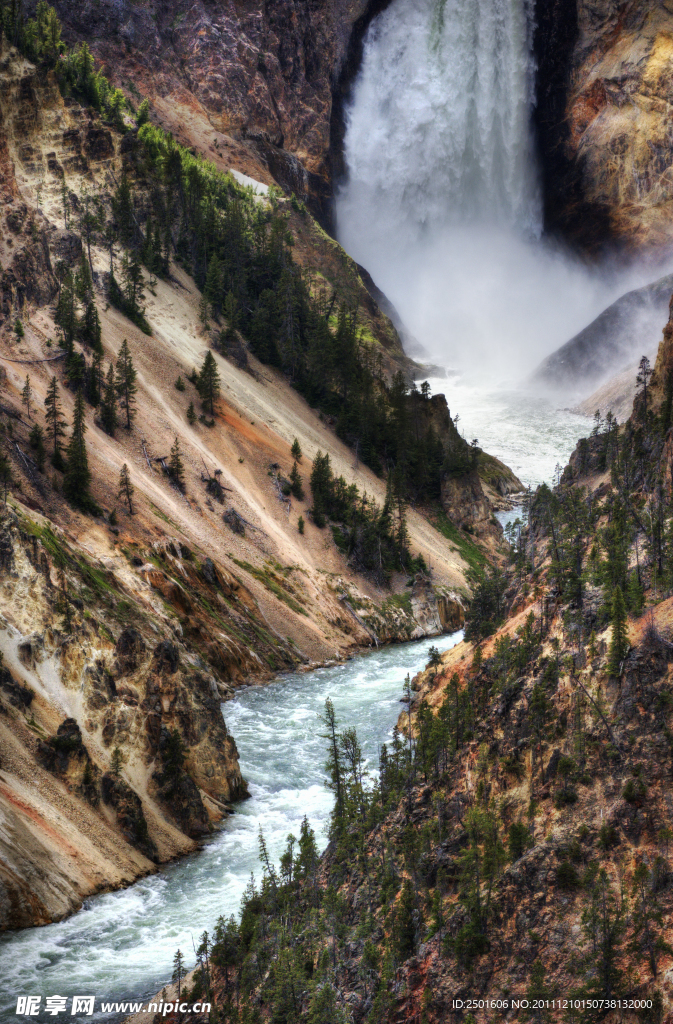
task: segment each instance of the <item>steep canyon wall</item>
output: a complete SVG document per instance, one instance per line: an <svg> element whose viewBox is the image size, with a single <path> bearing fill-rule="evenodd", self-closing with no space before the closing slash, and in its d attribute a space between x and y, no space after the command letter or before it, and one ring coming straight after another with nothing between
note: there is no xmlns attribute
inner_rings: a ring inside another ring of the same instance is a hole
<svg viewBox="0 0 673 1024"><path fill-rule="evenodd" d="M673 175L670 169L673 140L673 5L657 0L577 0L576 4L555 0L538 0L535 50L538 64L538 102L536 116L545 198L546 228L589 251L601 250L608 241L617 241L631 251L659 250L669 245L673 192Z"/></svg>

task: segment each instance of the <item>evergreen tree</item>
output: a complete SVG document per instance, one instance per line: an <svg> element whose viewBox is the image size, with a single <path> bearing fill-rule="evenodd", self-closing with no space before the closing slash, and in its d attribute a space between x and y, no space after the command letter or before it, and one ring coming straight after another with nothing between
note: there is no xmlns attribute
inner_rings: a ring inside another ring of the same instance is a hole
<svg viewBox="0 0 673 1024"><path fill-rule="evenodd" d="M54 320L56 324L60 327L63 334L64 346L67 351L71 352L78 326L76 293L72 275L69 271L62 282Z"/></svg>
<svg viewBox="0 0 673 1024"><path fill-rule="evenodd" d="M396 926L397 954L402 961L413 955L415 947L415 931L413 919L413 914L415 901L413 885L408 877L404 883L397 907Z"/></svg>
<svg viewBox="0 0 673 1024"><path fill-rule="evenodd" d="M643 589L639 579L637 570L633 570L629 576L627 590L627 597L629 609L633 615L639 616L642 611L644 599Z"/></svg>
<svg viewBox="0 0 673 1024"><path fill-rule="evenodd" d="M35 423L29 436L29 443L35 455L35 461L38 469L41 473L44 467L45 454L44 435L41 426L37 423Z"/></svg>
<svg viewBox="0 0 673 1024"><path fill-rule="evenodd" d="M79 328L79 336L82 342L91 347L94 351L102 354L102 332L100 320L95 301L91 300L87 304Z"/></svg>
<svg viewBox="0 0 673 1024"><path fill-rule="evenodd" d="M57 380L53 376L47 391L45 407L46 432L52 447L52 463L54 467L60 470L64 468L61 446L61 440L65 435L66 422L62 415Z"/></svg>
<svg viewBox="0 0 673 1024"><path fill-rule="evenodd" d="M4 504L7 505L7 494L8 486L12 479L11 464L9 460L3 451L0 451L0 487L2 487L4 491Z"/></svg>
<svg viewBox="0 0 673 1024"><path fill-rule="evenodd" d="M334 822L339 827L344 817L345 805L345 797L343 773L343 760L338 738L336 713L332 702L329 697L325 703L325 709L323 714L318 716L320 721L326 727L327 733L321 734L328 742L328 757L325 768L330 778L329 786L335 794L336 801L334 811Z"/></svg>
<svg viewBox="0 0 673 1024"><path fill-rule="evenodd" d="M33 393L29 376L27 374L22 392L22 402L26 408L28 417L31 418L31 405L33 397Z"/></svg>
<svg viewBox="0 0 673 1024"><path fill-rule="evenodd" d="M582 994L593 1000L611 1000L619 996L622 986L622 973L620 967L623 940L626 928L626 904L622 896L617 897L613 891L605 869L601 868L596 877L587 889L587 903L581 917L581 925L585 938L590 945L588 960L590 978ZM602 1013L598 1012L588 1019L601 1019Z"/></svg>
<svg viewBox="0 0 673 1024"><path fill-rule="evenodd" d="M208 350L199 374L197 387L203 404L204 410L209 410L212 417L214 414L214 402L220 394L220 379L217 364L211 351Z"/></svg>
<svg viewBox="0 0 673 1024"><path fill-rule="evenodd" d="M21 341L25 335L25 331L22 322L19 318L16 318L14 325L14 331L17 342Z"/></svg>
<svg viewBox="0 0 673 1024"><path fill-rule="evenodd" d="M647 960L652 977L656 979L658 975L658 960L664 952L671 956L673 951L662 935L664 921L659 896L647 865L641 862L635 869L633 879L633 891L634 901L632 917L633 934L629 949L641 958Z"/></svg>
<svg viewBox="0 0 673 1024"><path fill-rule="evenodd" d="M136 122L138 129L148 122L150 107L149 101L146 97L139 105L136 115Z"/></svg>
<svg viewBox="0 0 673 1024"><path fill-rule="evenodd" d="M182 983L186 974L186 970L184 957L179 948L174 955L173 966L172 981L177 983L178 989L178 1000L179 1002L181 997Z"/></svg>
<svg viewBox="0 0 673 1024"><path fill-rule="evenodd" d="M83 252L82 253L74 281L75 293L78 299L83 303L88 303L91 297L93 290L93 281L89 262Z"/></svg>
<svg viewBox="0 0 673 1024"><path fill-rule="evenodd" d="M627 616L625 604L621 588L616 586L613 593L611 612L612 634L609 649L608 673L613 676L619 676L622 664L629 650L629 645L627 625Z"/></svg>
<svg viewBox="0 0 673 1024"><path fill-rule="evenodd" d="M199 321L204 331L208 331L210 324L211 306L206 297L205 293L201 295L199 303Z"/></svg>
<svg viewBox="0 0 673 1024"><path fill-rule="evenodd" d="M132 501L134 490L130 478L128 467L126 463L124 463L120 472L118 492L118 497L123 499L127 504L130 516L134 514Z"/></svg>
<svg viewBox="0 0 673 1024"><path fill-rule="evenodd" d="M136 381L137 374L133 364L127 340L124 338L116 364L116 374L115 381L116 391L120 406L126 415L126 426L129 430L135 414L134 408L136 399L137 387Z"/></svg>
<svg viewBox="0 0 673 1024"><path fill-rule="evenodd" d="M299 441L295 436L291 449L291 454L295 462L300 462L302 458L302 450Z"/></svg>
<svg viewBox="0 0 673 1024"><path fill-rule="evenodd" d="M543 962L537 959L532 966L529 985L526 995L529 1006L527 1016L536 1024L545 1024L552 1019L550 1010L546 1004L552 1000L553 996L545 981L545 970Z"/></svg>
<svg viewBox="0 0 673 1024"><path fill-rule="evenodd" d="M76 396L73 418L72 432L67 452L67 465L63 482L63 493L72 504L84 509L91 509L93 504L89 491L91 479L88 463L85 440L86 427L85 418L85 404L81 390Z"/></svg>
<svg viewBox="0 0 673 1024"><path fill-rule="evenodd" d="M636 383L639 395L642 397L642 409L643 417L646 418L648 412L649 386L653 371L650 364L650 361L647 356L643 356L640 361L639 366L639 370L636 379Z"/></svg>
<svg viewBox="0 0 673 1024"><path fill-rule="evenodd" d="M184 469L179 441L176 435L174 443L171 449L169 461L169 471L171 478L176 486L183 491L185 486L184 479Z"/></svg>
<svg viewBox="0 0 673 1024"><path fill-rule="evenodd" d="M114 366L110 364L107 374L103 399L101 406L101 418L104 429L109 436L114 437L117 424L117 390L114 373Z"/></svg>
<svg viewBox="0 0 673 1024"><path fill-rule="evenodd" d="M290 475L291 491L294 496L297 500L304 500L304 493L302 479L298 471L297 461L295 461Z"/></svg>
<svg viewBox="0 0 673 1024"><path fill-rule="evenodd" d="M117 745L113 751L110 762L110 773L116 778L120 777L124 762L124 758L121 749Z"/></svg>
<svg viewBox="0 0 673 1024"><path fill-rule="evenodd" d="M196 412L195 411L193 402L190 402L187 412L187 419L190 425L190 426L194 426L197 420Z"/></svg>
<svg viewBox="0 0 673 1024"><path fill-rule="evenodd" d="M91 367L87 374L86 395L87 400L94 408L100 405L105 385L105 380L103 370L102 349L94 352Z"/></svg>

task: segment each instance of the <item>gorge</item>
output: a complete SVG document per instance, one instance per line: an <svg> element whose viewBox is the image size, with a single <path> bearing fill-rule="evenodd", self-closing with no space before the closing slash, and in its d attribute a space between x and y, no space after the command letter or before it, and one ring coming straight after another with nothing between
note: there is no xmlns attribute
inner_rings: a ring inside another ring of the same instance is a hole
<svg viewBox="0 0 673 1024"><path fill-rule="evenodd" d="M673 1019L670 769L673 417L670 196L673 11L664 3L609 0L384 0L347 2L61 0L55 4L0 5L1 334L0 687L0 921L1 1021L15 1020L18 996L97 994L96 1019L121 1020L102 1000L144 1000L170 985L178 946L191 966L190 999L211 998L210 1022L296 1024L484 1022L490 1014L465 1011L469 995L499 1001L500 1019L516 1020L510 997L645 1000L619 1019L656 1024ZM317 721L329 697L337 710L339 735ZM617 1021L583 1004L578 1021ZM506 546L499 523L520 519Z"/></svg>

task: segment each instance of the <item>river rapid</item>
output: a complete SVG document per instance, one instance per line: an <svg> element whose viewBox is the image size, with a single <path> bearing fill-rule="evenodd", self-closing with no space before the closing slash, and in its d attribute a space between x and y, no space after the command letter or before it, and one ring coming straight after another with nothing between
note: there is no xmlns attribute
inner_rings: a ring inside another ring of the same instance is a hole
<svg viewBox="0 0 673 1024"><path fill-rule="evenodd" d="M261 826L273 857L277 860L290 832L298 836L302 818L307 815L322 851L327 842L325 830L334 798L325 785L325 743L318 717L330 696L342 727L355 725L366 756L375 769L381 744L388 741L403 706L400 702L405 677L425 668L431 645L446 651L461 640L462 632L450 636L372 651L340 665L309 672L287 674L268 686L246 688L222 710L238 746L242 771L249 783L251 795L201 851L122 891L91 898L78 913L62 922L6 935L0 939L0 1021L15 1021L17 995L65 996L96 995L96 1012L102 1000L146 1000L170 980L174 952L180 947L189 965L195 961L193 946L205 928L211 933L219 917L237 913L241 897L252 871L259 878L258 835ZM117 1020L120 1014L72 1017L68 1000L68 1020Z"/></svg>

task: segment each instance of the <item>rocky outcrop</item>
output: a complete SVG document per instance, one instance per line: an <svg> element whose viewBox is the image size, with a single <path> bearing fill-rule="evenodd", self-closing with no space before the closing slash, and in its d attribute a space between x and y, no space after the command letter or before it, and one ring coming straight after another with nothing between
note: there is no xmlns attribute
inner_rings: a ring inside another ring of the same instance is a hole
<svg viewBox="0 0 673 1024"><path fill-rule="evenodd" d="M489 535L492 530L498 529L491 523L493 511L492 507L482 487L479 475L476 469L460 475L447 475L442 482L442 503L447 515L458 528L472 532L479 536Z"/></svg>
<svg viewBox="0 0 673 1024"><path fill-rule="evenodd" d="M113 807L116 814L117 821L125 840L141 851L149 860L157 860L156 846L149 835L147 823L143 811L142 802L138 796L124 780L109 773L105 773L101 780L101 792L103 804Z"/></svg>
<svg viewBox="0 0 673 1024"><path fill-rule="evenodd" d="M669 245L673 182L669 169L671 160L670 107L673 96L673 82L670 71L673 48L673 10L655 0L572 0L554 0L550 3L537 3L538 105L536 115L545 187L547 228L565 235L586 249L595 250L615 238L632 251Z"/></svg>
<svg viewBox="0 0 673 1024"><path fill-rule="evenodd" d="M0 628L3 658L0 679L0 930L48 922L74 910L86 894L129 882L157 864L187 851L229 812L228 802L246 796L235 745L222 718L220 688L206 661L195 657L187 646L167 637L149 643L147 638L167 627L135 605L135 620L149 633L129 624L120 631L116 643L110 642L114 621L107 595L120 594L120 583L112 574L90 575L91 565L81 551L74 552L55 531L7 509L0 511ZM166 737L172 736L182 752L179 766L167 767ZM81 574L99 581L98 593L84 590ZM213 580L225 578L212 559L206 572ZM64 601L69 603L68 633L62 631ZM74 594L88 592L87 606ZM133 596L125 590L125 601L133 608Z"/></svg>
<svg viewBox="0 0 673 1024"><path fill-rule="evenodd" d="M418 625L418 636L425 636L439 635L459 630L465 622L465 607L457 595L438 593L428 578L420 576L414 582L411 592L411 602L412 614Z"/></svg>

